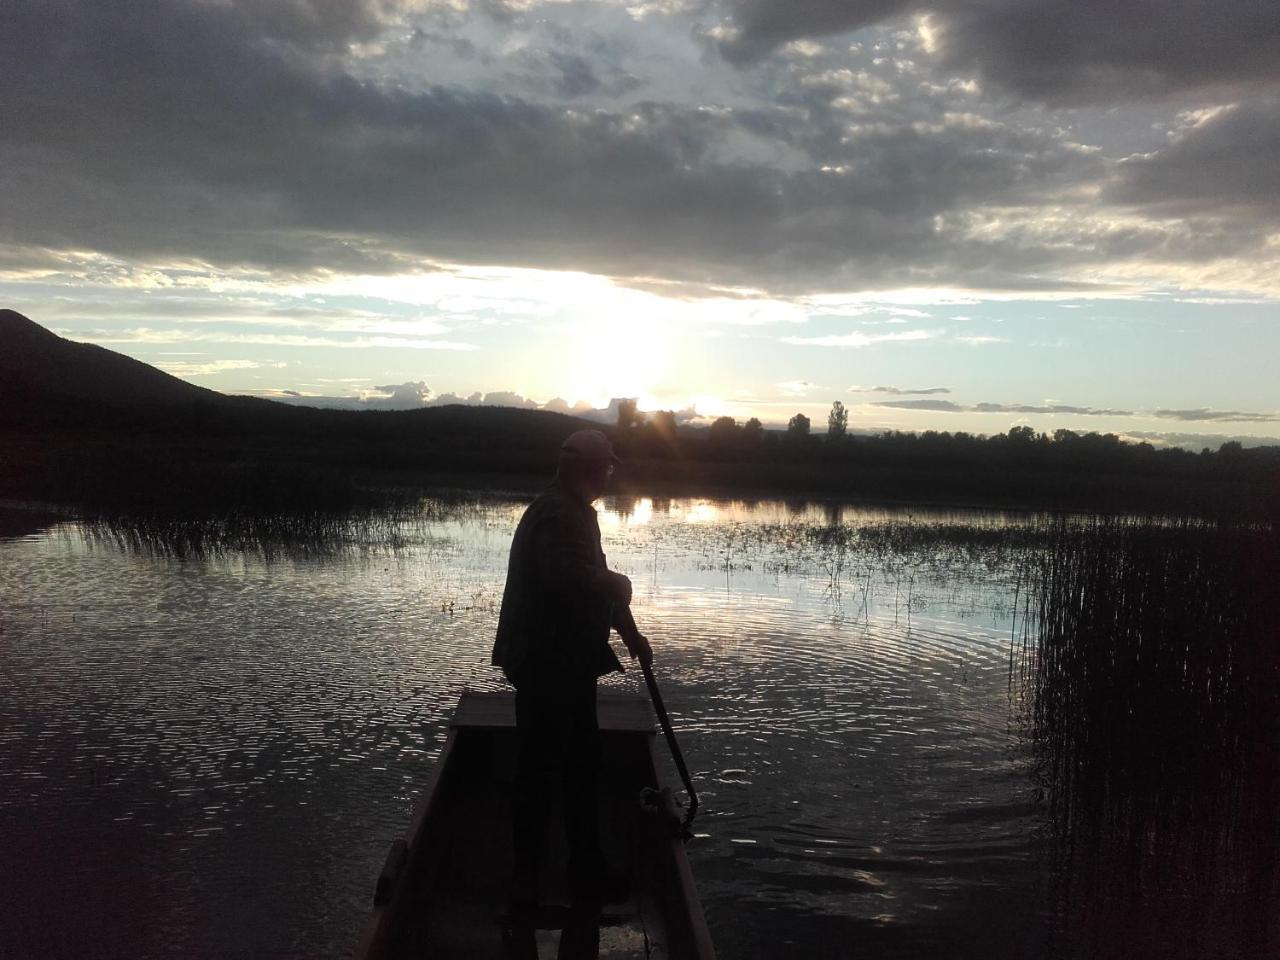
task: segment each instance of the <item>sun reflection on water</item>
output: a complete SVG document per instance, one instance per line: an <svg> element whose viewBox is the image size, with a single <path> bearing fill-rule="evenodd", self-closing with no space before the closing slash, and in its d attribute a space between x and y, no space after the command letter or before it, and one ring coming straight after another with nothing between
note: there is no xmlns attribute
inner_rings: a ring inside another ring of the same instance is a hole
<svg viewBox="0 0 1280 960"><path fill-rule="evenodd" d="M683 515L679 517L684 523L693 524L708 524L716 522L720 516L720 510L715 504L709 501L691 501L682 511L673 506L672 513L679 515L680 511Z"/></svg>

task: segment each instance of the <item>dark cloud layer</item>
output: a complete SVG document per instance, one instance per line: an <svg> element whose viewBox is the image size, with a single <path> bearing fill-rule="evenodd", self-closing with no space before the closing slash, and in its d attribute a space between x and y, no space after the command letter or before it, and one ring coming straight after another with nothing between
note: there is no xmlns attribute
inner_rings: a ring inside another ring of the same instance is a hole
<svg viewBox="0 0 1280 960"><path fill-rule="evenodd" d="M1132 411L1109 409L1102 409L1061 404L1036 405L1020 404L1006 404L985 402L976 404L972 409L976 412L985 413L1052 414L1062 414L1112 416L1132 416Z"/></svg>
<svg viewBox="0 0 1280 960"><path fill-rule="evenodd" d="M74 0L12 0L0 6L6 88L0 100L0 267L43 267L57 250L95 251L137 263L190 261L288 274L321 271L395 272L441 261L572 269L671 283L732 285L788 293L926 284L1029 290L1089 285L1071 272L1150 258L1166 263L1248 255L1262 248L1276 218L1264 196L1275 183L1275 104L1251 105L1195 128L1164 151L1128 162L1106 196L1127 208L1187 209L1206 223L1098 225L1068 211L1044 227L1033 212L1109 181L1111 163L1046 126L1020 125L968 111L961 95L905 74L790 75L754 105L702 105L653 100L606 106L582 101L619 96L638 85L607 43L528 49L501 62L509 94L455 84L402 84L352 60L349 45L383 39L392 23L413 50L412 4L380 0L137 0L127 5ZM1131 17L1086 1L970 2L939 6L939 57L1017 79L1019 62L1040 63L1047 101L1084 97L1096 78L1142 76L1177 86L1208 77L1270 77L1259 54L1274 38L1274 8L1243 0L1209 25L1208 6L1175 0L1188 17L1151 17L1153 38L1136 38ZM746 60L795 37L832 33L908 10L896 0L855 3L743 1L733 5L735 56ZM473 43L455 32L467 14L452 10L431 22L441 38ZM1192 57L1182 39L1186 23L1206 30L1204 49ZM1229 224L1210 212L1226 193L1244 213ZM518 6L485 5L491 16L528 17ZM1026 36L987 21L1001 15L1024 25ZM1060 27L1052 39L1027 10Z"/></svg>
<svg viewBox="0 0 1280 960"><path fill-rule="evenodd" d="M958 412L965 412L968 408L951 401L941 400L903 400L901 401L883 401L874 403L875 406L909 410L953 413Z"/></svg>
<svg viewBox="0 0 1280 960"><path fill-rule="evenodd" d="M1271 0L1068 0L810 0L782 4L769 0L737 0L729 4L735 30L719 44L724 56L736 63L753 62L791 40L843 33L912 14L928 15L927 28L941 62L950 68L970 70L1012 92L1047 103L1078 104L1164 96L1178 90L1257 81L1280 82L1280 5Z"/></svg>
<svg viewBox="0 0 1280 960"><path fill-rule="evenodd" d="M1093 416L1133 416L1132 411L1094 408L1060 404L1038 405L983 402L969 407L949 401L933 400L877 401L873 406L912 410L956 413L963 412L988 413L1042 414L1063 414Z"/></svg>
<svg viewBox="0 0 1280 960"><path fill-rule="evenodd" d="M1160 409L1155 412L1155 417L1186 422L1250 422L1265 423L1280 422L1280 414L1270 413L1213 410L1205 408L1195 409Z"/></svg>
<svg viewBox="0 0 1280 960"><path fill-rule="evenodd" d="M1124 0L963 0L938 5L937 41L945 63L969 66L1006 89L1049 103L1083 103L1115 101L1137 97L1164 97L1175 91L1241 82L1280 80L1280 6L1270 0Z"/></svg>
<svg viewBox="0 0 1280 960"><path fill-rule="evenodd" d="M784 3L774 0L734 0L728 4L735 30L719 42L719 48L723 55L732 62L743 64L754 62L788 41L848 32L896 17L919 5L913 0L790 0Z"/></svg>
<svg viewBox="0 0 1280 960"><path fill-rule="evenodd" d="M1054 258L1053 250L961 243L940 217L974 202L1027 203L1087 172L1097 162L1036 132L974 122L874 124L850 138L828 130L815 100L799 111L710 110L659 103L640 104L623 113L572 110L446 86L411 92L356 79L328 57L305 55L311 44L365 36L382 7L367 5L322 29L303 14L330 11L313 4L209 4L137 0L124 16L116 5L53 0L19 0L4 7L0 29L10 40L5 97L0 102L0 185L9 201L0 236L15 246L92 249L131 258L182 259L282 269L400 270L414 257L541 266L690 281L837 289L896 279L903 283L933 276L1016 285ZM723 144L745 136L792 146L811 158L800 170L734 160ZM570 84L592 83L583 71Z"/></svg>
<svg viewBox="0 0 1280 960"><path fill-rule="evenodd" d="M1113 202L1142 205L1154 211L1176 216L1231 215L1247 221L1257 218L1273 218L1280 209L1280 97L1268 97L1218 110L1191 127L1166 149L1155 155L1131 158L1122 164L1119 177L1109 192Z"/></svg>
<svg viewBox="0 0 1280 960"><path fill-rule="evenodd" d="M404 0L255 0L230 6L224 13L245 33L310 48L339 49L348 42L371 40L408 5Z"/></svg>

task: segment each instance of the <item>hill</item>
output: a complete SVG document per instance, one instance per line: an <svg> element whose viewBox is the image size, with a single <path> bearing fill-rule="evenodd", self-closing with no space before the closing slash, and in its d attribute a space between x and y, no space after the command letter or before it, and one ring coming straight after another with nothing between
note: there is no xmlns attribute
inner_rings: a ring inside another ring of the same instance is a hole
<svg viewBox="0 0 1280 960"><path fill-rule="evenodd" d="M12 310L0 311L0 439L8 455L0 464L0 498L70 501L81 504L168 505L179 497L194 508L216 502L269 506L343 506L360 499L359 492L374 486L406 485L479 474L507 476L516 487L542 482L553 472L559 442L570 433L590 424L573 417L545 411L453 405L408 411L340 411L293 406L258 398L225 395L181 380L134 359L100 347L66 340Z"/></svg>
<svg viewBox="0 0 1280 960"><path fill-rule="evenodd" d="M207 429L210 436L273 437L280 439L319 438L367 437L372 443L397 438L426 442L441 436L454 438L464 449L514 441L521 446L549 443L555 446L564 435L585 425L575 417L543 411L452 405L408 411L325 410L245 396L228 395L183 381L140 361L98 346L66 340L13 310L0 310L0 428L37 430L110 427L128 431L185 432L195 426Z"/></svg>
<svg viewBox="0 0 1280 960"><path fill-rule="evenodd" d="M264 410L267 402L245 397L230 397L180 379L130 357L96 345L66 340L13 310L0 310L0 429L27 431L73 430L79 432L119 429L144 430L162 427L185 428L253 410Z"/></svg>
<svg viewBox="0 0 1280 960"><path fill-rule="evenodd" d="M121 404L189 404L195 402L217 402L223 395L179 379L139 361L96 345L75 342L62 338L15 311L0 308L0 396L9 401L35 395Z"/></svg>

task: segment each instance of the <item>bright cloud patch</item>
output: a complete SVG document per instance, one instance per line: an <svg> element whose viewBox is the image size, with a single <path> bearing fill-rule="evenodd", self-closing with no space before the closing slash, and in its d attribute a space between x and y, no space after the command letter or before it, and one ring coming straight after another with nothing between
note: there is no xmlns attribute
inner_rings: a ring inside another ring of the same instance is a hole
<svg viewBox="0 0 1280 960"><path fill-rule="evenodd" d="M859 348L887 342L899 342L927 340L938 336L934 331L914 330L897 333L869 334L856 331L848 334L813 337L784 337L783 342L798 345L828 347L846 347Z"/></svg>

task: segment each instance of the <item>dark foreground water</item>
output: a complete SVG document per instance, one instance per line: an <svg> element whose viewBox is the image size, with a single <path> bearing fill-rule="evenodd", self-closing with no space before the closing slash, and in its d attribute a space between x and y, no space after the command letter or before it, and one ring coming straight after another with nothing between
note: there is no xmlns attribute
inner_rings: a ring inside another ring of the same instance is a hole
<svg viewBox="0 0 1280 960"><path fill-rule="evenodd" d="M1275 856L1240 861L1240 850L1275 841L1268 780L1247 749L1227 774L1192 786L1164 791L1160 763L1142 768L1142 785L1083 773L1074 741L1059 744L1072 701L1048 718L1036 713L1038 632L1028 557L1046 555L1018 533L1036 519L992 514L916 515L814 505L634 500L601 505L606 553L636 584L636 617L656 648L656 666L704 804L690 856L721 957L1246 957L1276 955ZM0 540L0 957L342 957L355 946L387 844L403 830L461 689L503 686L488 660L510 537L522 504L497 500L372 521L268 528L46 526ZM1154 796L1136 829L1108 830ZM633 673L608 682L639 689Z"/></svg>

